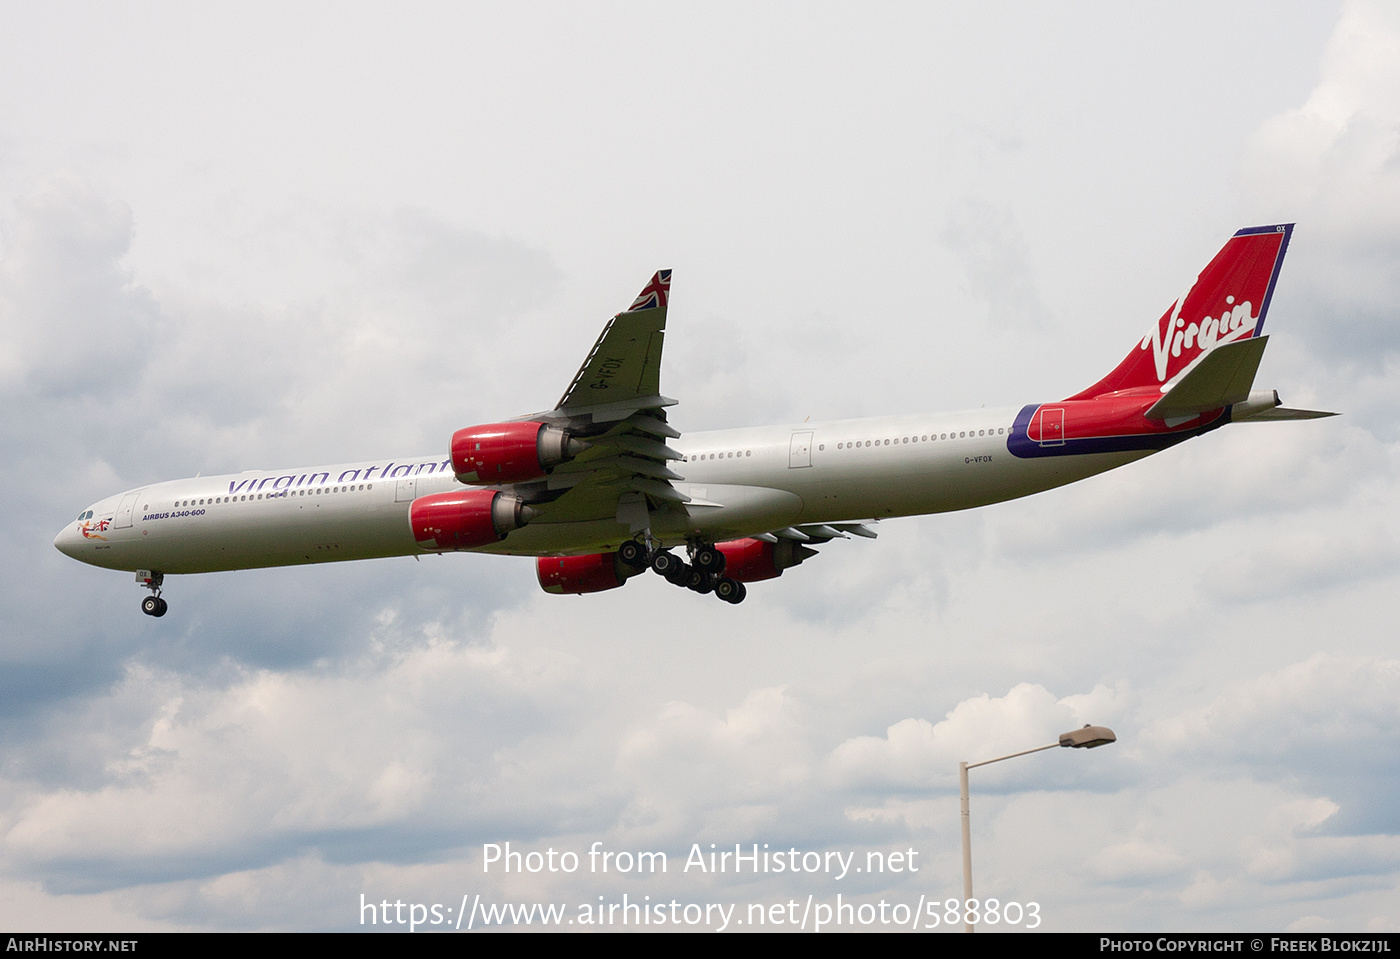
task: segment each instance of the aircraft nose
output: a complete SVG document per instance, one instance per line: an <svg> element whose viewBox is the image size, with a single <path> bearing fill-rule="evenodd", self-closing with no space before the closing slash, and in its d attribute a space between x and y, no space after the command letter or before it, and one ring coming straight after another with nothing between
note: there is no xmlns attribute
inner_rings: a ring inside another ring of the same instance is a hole
<svg viewBox="0 0 1400 959"><path fill-rule="evenodd" d="M81 540L75 525L70 523L61 530L54 539L54 547L67 556L75 557L75 553Z"/></svg>

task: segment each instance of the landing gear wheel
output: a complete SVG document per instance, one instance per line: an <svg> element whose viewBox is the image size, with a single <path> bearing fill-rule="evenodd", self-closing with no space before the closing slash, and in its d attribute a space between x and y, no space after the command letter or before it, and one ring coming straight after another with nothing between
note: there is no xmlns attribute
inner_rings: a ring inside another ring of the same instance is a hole
<svg viewBox="0 0 1400 959"><path fill-rule="evenodd" d="M719 599L734 604L740 603L746 595L746 589L742 583L729 577L722 577L715 583L714 593Z"/></svg>
<svg viewBox="0 0 1400 959"><path fill-rule="evenodd" d="M160 594L164 576L163 572L147 570L135 570L135 579L138 585L151 591L151 595L142 600L141 607L144 614L157 618L165 615L168 608L166 601L161 598Z"/></svg>
<svg viewBox="0 0 1400 959"><path fill-rule="evenodd" d="M714 577L698 567L693 567L687 585L689 589L698 593L705 594L713 591L715 581Z"/></svg>
<svg viewBox="0 0 1400 959"><path fill-rule="evenodd" d="M635 540L631 540L623 543L618 550L618 557L626 565L635 569L644 569L648 564L648 552L645 545Z"/></svg>
<svg viewBox="0 0 1400 959"><path fill-rule="evenodd" d="M726 565L724 553L712 546L703 546L695 551L694 560L696 566L705 571L717 575L723 573Z"/></svg>
<svg viewBox="0 0 1400 959"><path fill-rule="evenodd" d="M665 578L674 585L685 587L690 585L692 574L697 571L692 567L682 562L678 563L674 571L665 574Z"/></svg>
<svg viewBox="0 0 1400 959"><path fill-rule="evenodd" d="M684 565L681 559L668 551L658 551L651 557L651 569L669 580L676 570Z"/></svg>

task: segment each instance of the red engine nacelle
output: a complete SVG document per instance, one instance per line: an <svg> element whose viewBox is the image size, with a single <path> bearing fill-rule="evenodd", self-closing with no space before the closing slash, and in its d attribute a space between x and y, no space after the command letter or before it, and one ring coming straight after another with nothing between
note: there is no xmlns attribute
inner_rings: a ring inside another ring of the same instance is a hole
<svg viewBox="0 0 1400 959"><path fill-rule="evenodd" d="M492 490L460 490L425 496L414 500L410 506L409 517L415 540L421 548L433 550L453 550L470 549L498 542L511 531L526 524L534 512L513 494Z"/></svg>
<svg viewBox="0 0 1400 959"><path fill-rule="evenodd" d="M557 594L582 594L607 590L621 586L627 578L642 571L622 563L617 553L610 553L563 557L541 557L537 559L537 575L541 588L547 592Z"/></svg>
<svg viewBox="0 0 1400 959"><path fill-rule="evenodd" d="M749 538L716 544L716 549L723 553L726 561L724 575L741 582L753 582L779 577L784 569L797 565L807 558L817 555L816 551L790 540L782 539L775 543Z"/></svg>
<svg viewBox="0 0 1400 959"><path fill-rule="evenodd" d="M519 482L544 476L549 469L569 459L582 449L583 445L564 430L538 422L524 422L476 426L455 431L451 443L451 460L456 478L461 482L471 484L498 484Z"/></svg>

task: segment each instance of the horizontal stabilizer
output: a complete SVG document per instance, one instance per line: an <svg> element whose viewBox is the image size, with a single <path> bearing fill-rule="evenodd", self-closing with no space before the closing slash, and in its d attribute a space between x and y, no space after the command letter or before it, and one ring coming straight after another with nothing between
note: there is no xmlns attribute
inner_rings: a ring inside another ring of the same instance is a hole
<svg viewBox="0 0 1400 959"><path fill-rule="evenodd" d="M1261 336L1220 345L1206 353L1171 384L1162 397L1144 415L1149 418L1163 420L1192 417L1201 413L1245 401L1248 397L1269 337Z"/></svg>
<svg viewBox="0 0 1400 959"><path fill-rule="evenodd" d="M1339 415L1335 412L1296 409L1281 407L1277 407L1243 418L1234 417L1238 422L1246 422L1302 420L1321 418Z"/></svg>

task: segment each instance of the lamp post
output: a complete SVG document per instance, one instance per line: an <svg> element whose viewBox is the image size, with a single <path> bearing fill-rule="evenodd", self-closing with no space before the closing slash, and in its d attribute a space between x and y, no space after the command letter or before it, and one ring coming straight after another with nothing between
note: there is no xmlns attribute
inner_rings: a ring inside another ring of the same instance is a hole
<svg viewBox="0 0 1400 959"><path fill-rule="evenodd" d="M969 769L1058 747L1070 748L1096 748L1116 741L1116 735L1107 727L1086 725L1080 729L1064 733L1054 743L975 763L961 762L959 766L962 843L964 899L963 905L966 912L966 903L972 899L972 877L970 839L970 801L968 773ZM965 920L965 933L974 932L974 924Z"/></svg>

